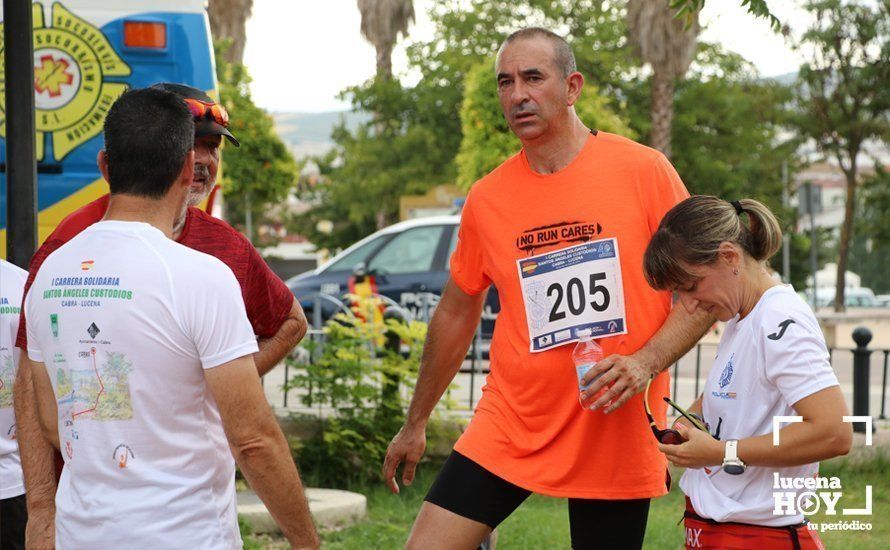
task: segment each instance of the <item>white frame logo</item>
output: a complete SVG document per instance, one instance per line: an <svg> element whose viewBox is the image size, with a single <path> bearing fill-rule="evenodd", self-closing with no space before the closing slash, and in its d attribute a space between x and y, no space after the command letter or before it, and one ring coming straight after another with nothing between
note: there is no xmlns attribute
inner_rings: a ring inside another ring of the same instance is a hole
<svg viewBox="0 0 890 550"><path fill-rule="evenodd" d="M824 504L826 515L833 516L837 514L837 504L842 494L840 481L837 477L827 478L822 477L804 478L781 478L778 472L774 472L774 515L793 515L800 513L807 515L818 513ZM811 529L822 531L835 530L871 530L871 523L865 523L858 521L814 524L809 524ZM873 434L872 430L873 420L872 416L842 416L843 423L865 423L865 446L873 446ZM872 515L872 485L865 485L865 508L845 508L840 511L845 516L855 516ZM803 423L803 416L775 416L773 420L773 446L779 446L781 424ZM792 489L785 492L781 489Z"/></svg>

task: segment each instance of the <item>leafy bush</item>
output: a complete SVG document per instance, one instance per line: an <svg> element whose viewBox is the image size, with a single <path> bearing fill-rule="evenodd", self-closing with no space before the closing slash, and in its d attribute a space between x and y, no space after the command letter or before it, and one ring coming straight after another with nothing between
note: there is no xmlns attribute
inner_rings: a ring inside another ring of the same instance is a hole
<svg viewBox="0 0 890 550"><path fill-rule="evenodd" d="M296 458L304 478L311 485L330 487L346 487L378 480L380 468L389 442L404 422L404 389L413 389L427 327L425 323L415 321L405 322L389 319L384 321L373 315L366 316L367 320L340 315L328 322L320 339L303 343L311 359L306 365L289 358L296 373L288 382L288 389L297 389L304 406L317 409L318 428L313 435L294 444Z"/></svg>

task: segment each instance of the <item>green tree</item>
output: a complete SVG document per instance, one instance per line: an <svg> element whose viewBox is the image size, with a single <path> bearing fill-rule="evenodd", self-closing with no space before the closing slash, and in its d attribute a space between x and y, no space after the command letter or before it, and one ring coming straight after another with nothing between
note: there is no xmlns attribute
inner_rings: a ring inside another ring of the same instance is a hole
<svg viewBox="0 0 890 550"><path fill-rule="evenodd" d="M302 189L301 196L313 206L310 210L294 218L292 224L299 233L306 236L320 248L335 249L345 247L379 228L398 221L399 197L405 194L418 194L443 181L443 175L436 172L436 167L442 164L440 147L433 128L416 122L416 100L411 90L406 90L395 80L374 79L364 86L351 89L347 92L357 110L376 113L376 117L353 132L340 125L334 131L332 137L336 146L325 158L316 159L323 179L317 186ZM331 231L321 231L318 224L322 221L329 222Z"/></svg>
<svg viewBox="0 0 890 550"><path fill-rule="evenodd" d="M730 200L734 198L758 198L777 212L781 210L782 182L781 177L783 161L792 160L798 142L791 140L782 144L779 136L789 116L784 106L791 96L788 89L776 83L757 79L753 67L737 55L724 53L714 46L704 45L698 59L708 60L708 70L719 69L719 76L697 72L679 86L675 102L677 115L673 136L676 152L672 160L691 193L716 195Z"/></svg>
<svg viewBox="0 0 890 550"><path fill-rule="evenodd" d="M254 235L254 227L269 216L270 208L282 202L297 183L298 175L298 166L284 144L275 132L271 117L253 102L249 89L250 78L246 68L240 63L233 64L226 61L223 54L229 45L218 42L216 49L217 71L221 101L230 114L229 130L239 139L240 147L225 146L222 156L221 183L226 199L226 218L231 222L245 227L248 235ZM252 218L252 227L248 227L248 211Z"/></svg>
<svg viewBox="0 0 890 550"><path fill-rule="evenodd" d="M812 26L805 32L798 46L803 51L809 52L811 61L800 68L797 103L800 115L795 122L800 133L813 139L822 154L837 161L846 178L845 214L838 245L835 311L844 311L845 273L847 269L857 201L856 193L860 183L859 156L866 140L890 140L890 23L890 3L885 0L875 4L859 0L811 0L804 6L813 16Z"/></svg>
<svg viewBox="0 0 890 550"><path fill-rule="evenodd" d="M242 63L243 55L246 44L246 21L251 15L254 0L209 0L207 7L207 12L211 30L211 36L218 40L226 39L231 41L231 45L223 54L226 60L231 63Z"/></svg>
<svg viewBox="0 0 890 550"><path fill-rule="evenodd" d="M757 17L767 19L774 30L779 30L781 27L781 21L770 11L767 0L740 0L740 4L747 9L749 13ZM704 7L706 0L670 0L670 7L677 10L677 16L683 18L688 18L691 14L696 13Z"/></svg>
<svg viewBox="0 0 890 550"><path fill-rule="evenodd" d="M392 79L392 68L391 59L392 51L400 35L405 36L410 23L414 21L414 10L412 0L358 0L357 5L361 15L361 35L375 47L377 78Z"/></svg>
<svg viewBox="0 0 890 550"><path fill-rule="evenodd" d="M497 95L493 57L484 60L469 70L465 80L465 90L460 115L463 138L456 159L458 170L457 184L467 189L477 180L521 149L521 143L510 130L504 117ZM633 133L621 118L610 109L607 99L601 95L594 85L586 83L581 96L575 106L577 114L588 127L632 137Z"/></svg>
<svg viewBox="0 0 890 550"><path fill-rule="evenodd" d="M683 79L696 53L697 36L700 29L697 10L687 10L685 23L665 0L629 0L627 6L628 38L636 55L652 68L650 110L651 128L649 144L671 158L672 121L674 114L675 81Z"/></svg>
<svg viewBox="0 0 890 550"><path fill-rule="evenodd" d="M464 90L464 78L471 68L486 59L492 58L503 39L513 30L530 25L547 26L565 34L574 45L579 69L602 90L619 90L623 67L631 67L630 57L623 48L624 34L623 10L615 3L602 0L520 0L516 2L480 0L449 0L433 6L430 15L436 30L430 40L408 45L409 65L422 75L418 84L412 87L373 80L344 91L354 110L376 114L373 121L351 133L339 128L334 131L335 151L318 161L323 181L317 185L303 187L300 195L313 205L311 210L292 219L292 227L322 248L341 248L370 233L380 225L394 221L398 211L398 198L404 193L421 193L438 184L456 181L456 157L464 133L459 114ZM619 94L608 93L612 106L620 105ZM330 222L331 231L319 231L319 221Z"/></svg>
<svg viewBox="0 0 890 550"><path fill-rule="evenodd" d="M563 35L573 47L578 69L610 99L610 106L621 115L623 109L621 101L624 75L634 64L625 46L625 30L624 11L621 3L598 0L447 0L437 4L429 13L434 29L433 38L407 46L409 65L420 72L422 78L413 90L417 101L417 122L429 126L436 134L442 153L435 171L454 179L456 175L456 157L462 141L464 128L458 115L464 97L465 79L472 68L494 56L502 41L513 31L530 26L543 26Z"/></svg>
<svg viewBox="0 0 890 550"><path fill-rule="evenodd" d="M860 275L862 285L871 288L877 293L890 293L890 279L887 275L890 264L887 259L890 255L890 219L887 215L890 210L890 172L877 164L875 174L863 180L859 212L855 226L855 233L850 253L850 269Z"/></svg>

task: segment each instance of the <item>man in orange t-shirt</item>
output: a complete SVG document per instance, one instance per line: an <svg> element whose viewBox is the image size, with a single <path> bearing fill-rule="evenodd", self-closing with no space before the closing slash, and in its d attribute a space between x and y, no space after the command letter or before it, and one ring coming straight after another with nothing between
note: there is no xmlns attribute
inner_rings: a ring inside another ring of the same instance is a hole
<svg viewBox="0 0 890 550"><path fill-rule="evenodd" d="M501 46L496 65L499 100L512 131L521 139L523 149L474 185L463 209L458 245L451 259L451 277L432 320L417 385L403 429L392 440L384 465L384 476L392 491L399 492L394 476L399 463L404 462L403 482L410 483L425 446L425 425L434 406L459 369L475 329L488 287L495 284L502 304L490 351L492 367L474 416L426 497L408 541L408 548L474 548L532 492L568 498L573 548L638 548L642 545L650 499L666 494L667 464L651 431L639 393L649 378L659 373L694 345L714 320L671 307L671 293L651 290L642 273L643 253L663 214L689 195L672 166L661 153L619 136L587 129L572 108L584 85L568 44L550 31L534 28L515 32ZM587 376L606 373L580 396L571 351L581 329L590 329L603 347L605 356ZM669 382L666 371L653 380L650 401L655 415L663 425ZM599 389L609 387L604 396L593 399Z"/></svg>

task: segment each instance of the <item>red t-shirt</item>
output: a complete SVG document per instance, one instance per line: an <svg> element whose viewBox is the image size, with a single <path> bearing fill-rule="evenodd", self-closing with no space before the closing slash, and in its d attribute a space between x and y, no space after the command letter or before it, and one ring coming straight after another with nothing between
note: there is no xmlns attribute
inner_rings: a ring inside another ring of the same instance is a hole
<svg viewBox="0 0 890 550"><path fill-rule="evenodd" d="M240 285L249 320L256 335L261 338L271 337L279 330L293 304L293 295L285 284L269 268L258 252L247 239L228 224L196 208L189 207L187 213L185 225L177 241L190 248L216 257L231 269ZM109 205L109 195L105 195L77 210L65 218L41 246L31 259L25 290L26 295L40 267L49 255L89 226L101 220ZM19 329L15 346L27 350L27 338L25 332L24 308L22 310Z"/></svg>

